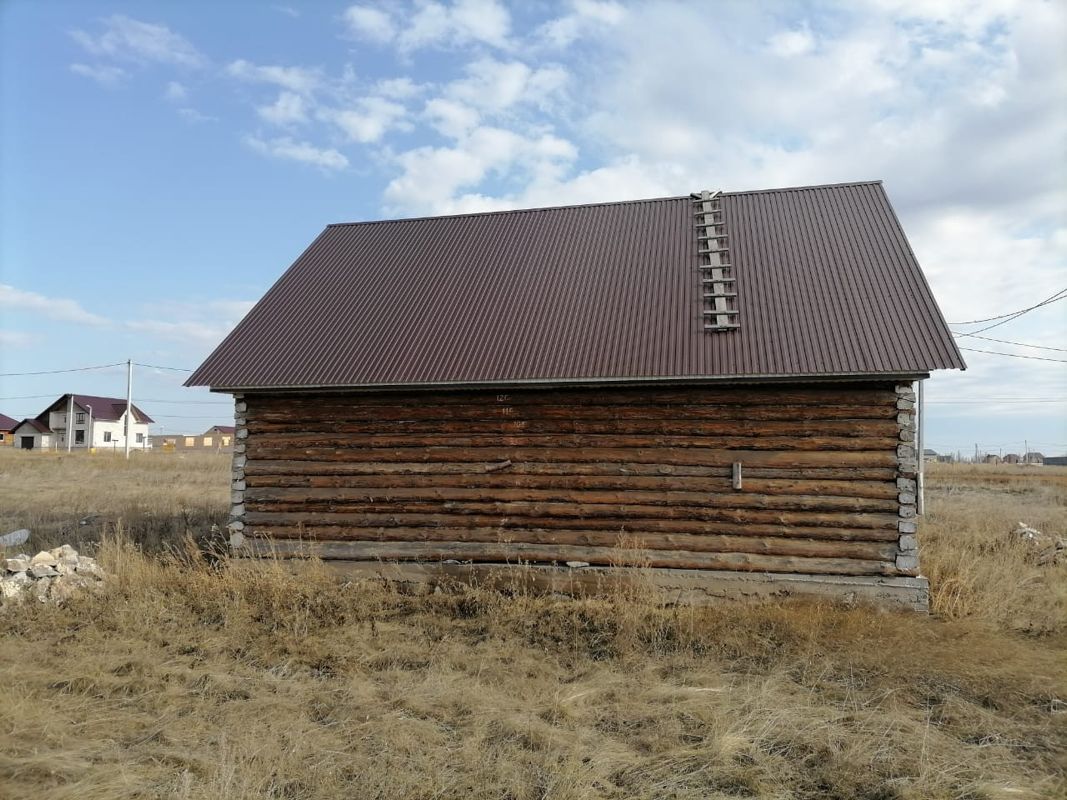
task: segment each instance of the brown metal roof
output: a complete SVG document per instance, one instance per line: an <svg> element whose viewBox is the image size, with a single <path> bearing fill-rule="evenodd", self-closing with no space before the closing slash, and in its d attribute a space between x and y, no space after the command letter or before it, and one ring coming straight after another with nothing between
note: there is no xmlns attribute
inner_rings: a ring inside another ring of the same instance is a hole
<svg viewBox="0 0 1067 800"><path fill-rule="evenodd" d="M126 410L126 400L121 398L115 398L74 394L73 398L74 404L84 411L91 411L94 421L116 421L121 419ZM62 412L68 409L70 394L64 394L38 415L37 419L45 420L48 414L53 411ZM132 405L133 416L135 421L141 423L151 423L155 421L135 405Z"/></svg>
<svg viewBox="0 0 1067 800"><path fill-rule="evenodd" d="M722 205L736 281L739 330L705 333L693 200L689 197L328 226L186 383L224 389L516 383L520 382L785 378L922 374L940 368L966 368L880 183L875 182L723 194Z"/></svg>

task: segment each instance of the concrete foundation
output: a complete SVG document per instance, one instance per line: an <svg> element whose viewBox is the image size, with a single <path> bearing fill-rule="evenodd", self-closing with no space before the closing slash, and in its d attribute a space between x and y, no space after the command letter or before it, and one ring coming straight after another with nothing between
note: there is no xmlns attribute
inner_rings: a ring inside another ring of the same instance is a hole
<svg viewBox="0 0 1067 800"><path fill-rule="evenodd" d="M330 570L346 576L384 579L392 581L430 583L456 582L501 588L553 592L577 596L596 594L628 582L655 587L672 603L699 605L730 600L760 599L815 598L834 600L846 605L867 604L927 613L929 604L929 583L925 577L844 576L699 570L602 567L564 567L533 565L352 561L331 559L321 562Z"/></svg>

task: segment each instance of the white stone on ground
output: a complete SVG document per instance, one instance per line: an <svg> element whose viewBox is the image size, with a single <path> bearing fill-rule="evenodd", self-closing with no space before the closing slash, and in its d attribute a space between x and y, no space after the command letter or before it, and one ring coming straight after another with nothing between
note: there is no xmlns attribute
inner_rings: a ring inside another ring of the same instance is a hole
<svg viewBox="0 0 1067 800"><path fill-rule="evenodd" d="M4 559L0 568L0 608L16 605L25 597L31 597L43 602L66 603L83 590L95 588L105 577L105 573L93 558L79 555L76 549L69 545L65 544L50 551L42 551L32 557L22 554Z"/></svg>

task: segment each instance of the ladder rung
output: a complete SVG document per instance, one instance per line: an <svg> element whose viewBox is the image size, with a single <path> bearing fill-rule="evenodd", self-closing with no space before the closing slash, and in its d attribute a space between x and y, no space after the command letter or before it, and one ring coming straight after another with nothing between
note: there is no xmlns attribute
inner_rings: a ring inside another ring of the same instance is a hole
<svg viewBox="0 0 1067 800"><path fill-rule="evenodd" d="M736 279L732 277L725 276L720 278L706 278L702 279L702 284L707 285L707 284L726 283L735 283Z"/></svg>
<svg viewBox="0 0 1067 800"><path fill-rule="evenodd" d="M725 323L727 324L715 325L704 324L704 331L724 331L728 330L739 329L740 325L737 323Z"/></svg>
<svg viewBox="0 0 1067 800"><path fill-rule="evenodd" d="M717 269L722 268L727 269L732 268L732 264L728 263L721 264L714 264L698 265L699 269L703 270L710 269Z"/></svg>
<svg viewBox="0 0 1067 800"><path fill-rule="evenodd" d="M735 316L739 314L739 310L704 310L703 313L706 316L722 315Z"/></svg>
<svg viewBox="0 0 1067 800"><path fill-rule="evenodd" d="M697 255L707 255L725 252L729 252L730 248L728 247L719 247L721 248L709 249L705 249L699 250L698 248Z"/></svg>
<svg viewBox="0 0 1067 800"><path fill-rule="evenodd" d="M703 233L698 235L698 240L720 240L728 238L728 233L715 234L711 234Z"/></svg>
<svg viewBox="0 0 1067 800"><path fill-rule="evenodd" d="M738 294L735 292L724 292L720 293L706 293L702 294L703 299L730 298L737 298Z"/></svg>

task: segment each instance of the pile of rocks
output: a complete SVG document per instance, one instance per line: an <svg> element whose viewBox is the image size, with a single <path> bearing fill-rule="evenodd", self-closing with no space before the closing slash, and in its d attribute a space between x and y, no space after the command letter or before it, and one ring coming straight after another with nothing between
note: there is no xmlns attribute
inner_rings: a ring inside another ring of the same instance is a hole
<svg viewBox="0 0 1067 800"><path fill-rule="evenodd" d="M82 556L70 545L63 545L50 551L42 551L33 556L23 554L4 559L0 573L0 604L19 602L25 597L31 597L42 602L50 600L59 603L64 602L81 590L94 587L106 576L94 558Z"/></svg>

